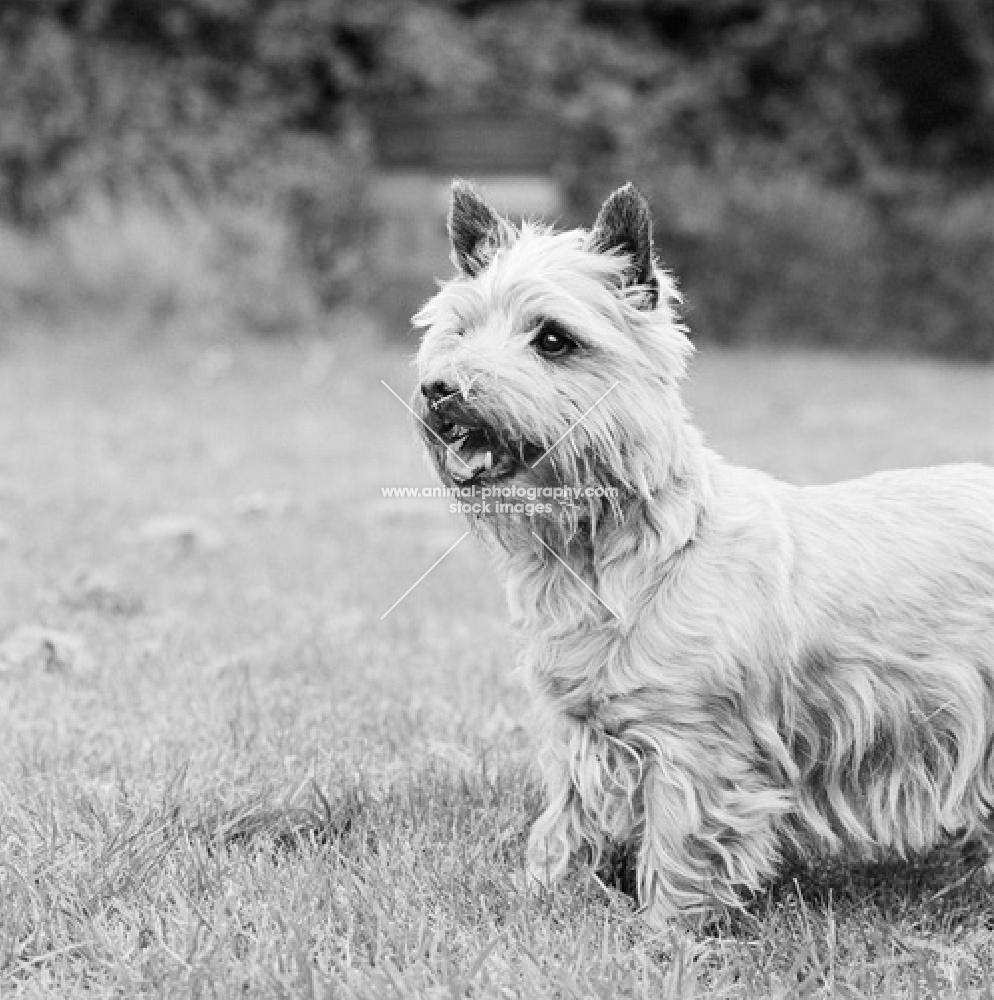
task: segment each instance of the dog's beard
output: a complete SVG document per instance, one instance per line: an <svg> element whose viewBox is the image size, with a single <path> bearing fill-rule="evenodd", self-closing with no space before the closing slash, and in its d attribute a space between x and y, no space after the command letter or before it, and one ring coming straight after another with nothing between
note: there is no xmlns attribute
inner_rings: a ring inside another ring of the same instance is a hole
<svg viewBox="0 0 994 1000"><path fill-rule="evenodd" d="M616 474L599 464L594 455L577 447L575 436L552 438L548 443L532 440L512 427L462 401L453 401L440 412L423 402L418 406L423 440L444 484L462 490L492 488L491 499L510 501L503 504L495 502L473 513L470 520L479 525L488 524L500 542L510 548L536 535L557 548L587 534L592 534L610 523L621 524L630 490L621 485Z"/></svg>

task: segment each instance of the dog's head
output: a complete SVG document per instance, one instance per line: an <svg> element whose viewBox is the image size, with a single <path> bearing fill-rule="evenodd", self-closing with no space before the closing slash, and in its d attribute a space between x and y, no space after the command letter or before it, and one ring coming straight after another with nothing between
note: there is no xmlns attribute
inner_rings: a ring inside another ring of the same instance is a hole
<svg viewBox="0 0 994 1000"><path fill-rule="evenodd" d="M424 441L443 481L454 486L514 485L529 488L566 488L582 502L570 504L574 522L589 506L584 492L609 487L623 506L626 497L651 493L668 474L671 444L686 418L677 388L692 349L672 310L678 295L671 280L654 265L649 204L630 183L607 199L592 229L559 232L528 221L517 228L500 216L467 184L454 182L448 223L453 260L459 272L414 316L414 325L426 329L418 357L419 388L414 399Z"/></svg>

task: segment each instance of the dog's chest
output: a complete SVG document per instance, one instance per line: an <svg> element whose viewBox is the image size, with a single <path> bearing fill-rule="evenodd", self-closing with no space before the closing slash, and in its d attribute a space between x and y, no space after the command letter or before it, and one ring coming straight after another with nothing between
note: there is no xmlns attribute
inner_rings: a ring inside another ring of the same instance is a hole
<svg viewBox="0 0 994 1000"><path fill-rule="evenodd" d="M535 628L534 623L530 630L518 632L519 662L530 690L546 709L573 721L611 728L622 722L626 713L625 704L633 693L645 690L649 680L650 668L636 641L614 628L580 627L566 631L555 627ZM664 685L656 670L653 686L662 695Z"/></svg>
<svg viewBox="0 0 994 1000"><path fill-rule="evenodd" d="M666 717L668 701L684 701L696 685L694 673L709 650L706 629L691 643L685 629L671 627L682 609L658 597L652 602L647 594L634 592L625 618L613 613L590 586L562 570L553 577L527 570L507 575L507 592L520 666L529 689L542 708L570 720L606 726L610 731L630 720L629 707L637 715L646 711L650 701L654 712ZM619 593L607 592L618 601Z"/></svg>

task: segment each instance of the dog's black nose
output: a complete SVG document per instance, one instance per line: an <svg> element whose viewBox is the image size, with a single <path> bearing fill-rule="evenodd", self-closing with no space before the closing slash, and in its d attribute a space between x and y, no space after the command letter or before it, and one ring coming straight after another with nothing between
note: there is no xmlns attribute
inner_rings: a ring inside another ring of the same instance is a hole
<svg viewBox="0 0 994 1000"><path fill-rule="evenodd" d="M448 383L440 380L421 383L421 391L426 400L431 408L435 409L439 408L446 399L456 394L456 389Z"/></svg>

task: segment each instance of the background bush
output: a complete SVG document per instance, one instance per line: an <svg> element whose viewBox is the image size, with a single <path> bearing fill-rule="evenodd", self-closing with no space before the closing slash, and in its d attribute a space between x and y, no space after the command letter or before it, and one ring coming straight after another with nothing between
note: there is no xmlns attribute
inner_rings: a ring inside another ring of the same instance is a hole
<svg viewBox="0 0 994 1000"><path fill-rule="evenodd" d="M994 358L994 188L938 189L885 193L828 186L798 171L765 177L747 171L723 176L691 167L644 178L656 210L657 248L664 263L675 267L685 294L688 318L695 333L726 343L751 342L810 343L893 350L912 346L932 352L973 359Z"/></svg>
<svg viewBox="0 0 994 1000"><path fill-rule="evenodd" d="M291 254L322 303L350 293L367 269L364 187L370 163L368 114L387 103L448 108L531 109L558 116L576 140L562 170L573 216L587 221L607 186L632 175L655 195L664 257L682 277L703 333L723 339L785 339L916 347L970 357L994 357L990 180L994 159L994 7L982 0L710 0L319 0L6 0L0 11L0 218L37 234L96 198L181 212L220 201L263 210L286 227Z"/></svg>

